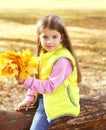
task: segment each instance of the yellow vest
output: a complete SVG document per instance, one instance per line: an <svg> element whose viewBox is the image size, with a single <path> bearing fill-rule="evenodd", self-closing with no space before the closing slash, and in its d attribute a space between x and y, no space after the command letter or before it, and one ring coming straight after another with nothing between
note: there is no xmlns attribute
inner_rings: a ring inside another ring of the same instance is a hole
<svg viewBox="0 0 106 130"><path fill-rule="evenodd" d="M73 57L69 51L60 44L58 48L54 51L45 53L41 53L40 58L40 67L39 78L42 80L47 80L52 71L53 66L59 58L60 58L64 57L69 58L72 63L73 67L73 71L69 76L61 85L57 87L53 93L47 94L43 94L44 106L47 116L49 121L53 119L55 119L62 116L70 115L74 116L78 116L80 112L79 97L79 87L77 85L77 74L75 61Z"/></svg>

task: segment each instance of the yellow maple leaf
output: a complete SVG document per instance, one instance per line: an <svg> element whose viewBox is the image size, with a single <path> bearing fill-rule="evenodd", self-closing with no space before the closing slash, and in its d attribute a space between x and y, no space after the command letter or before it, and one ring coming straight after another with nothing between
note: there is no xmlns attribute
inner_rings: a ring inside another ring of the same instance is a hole
<svg viewBox="0 0 106 130"><path fill-rule="evenodd" d="M23 50L21 54L21 52L17 52L11 51L9 50L4 53L5 54L0 54L0 76L7 76L7 75L11 77L15 76L19 76L22 79L27 79L28 77L28 76L32 75L37 74L38 70L38 57L34 56L32 56L30 51L28 48L27 50Z"/></svg>

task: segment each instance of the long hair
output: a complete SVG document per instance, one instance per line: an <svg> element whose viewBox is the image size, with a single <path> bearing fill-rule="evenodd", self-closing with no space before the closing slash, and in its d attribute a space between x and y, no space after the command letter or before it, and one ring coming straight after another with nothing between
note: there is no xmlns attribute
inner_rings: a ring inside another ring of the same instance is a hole
<svg viewBox="0 0 106 130"><path fill-rule="evenodd" d="M61 35L62 36L62 40L61 42L65 48L67 48L71 53L75 59L77 68L78 80L78 84L81 80L81 75L80 70L77 59L72 46L68 33L66 29L66 27L63 21L59 16L53 15L48 15L43 17L37 22L36 26L37 32L37 47L36 50L37 48L36 52L38 57L40 55L41 45L39 38L40 33L46 28L47 28L58 31Z"/></svg>

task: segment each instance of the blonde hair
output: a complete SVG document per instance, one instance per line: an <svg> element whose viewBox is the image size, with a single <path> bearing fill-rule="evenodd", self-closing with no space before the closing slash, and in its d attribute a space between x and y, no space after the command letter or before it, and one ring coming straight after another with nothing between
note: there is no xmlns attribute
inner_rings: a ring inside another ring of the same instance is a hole
<svg viewBox="0 0 106 130"><path fill-rule="evenodd" d="M41 46L39 38L40 33L46 28L47 28L58 31L61 35L62 36L62 40L61 42L65 48L67 48L71 53L75 59L77 68L78 80L78 84L81 80L81 75L77 59L72 46L68 33L66 29L66 27L62 19L61 18L61 17L54 15L48 15L43 17L37 22L36 26L37 32L37 37L38 35L37 39L37 43L38 41L37 46L37 55L39 56L40 54Z"/></svg>

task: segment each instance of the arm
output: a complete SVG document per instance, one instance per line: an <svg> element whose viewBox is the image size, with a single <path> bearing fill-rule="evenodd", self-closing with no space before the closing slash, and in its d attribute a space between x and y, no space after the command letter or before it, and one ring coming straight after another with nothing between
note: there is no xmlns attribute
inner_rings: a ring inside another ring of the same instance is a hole
<svg viewBox="0 0 106 130"><path fill-rule="evenodd" d="M32 104L35 98L36 92L35 91L31 91L29 88L28 91L27 91L25 100L30 101Z"/></svg>
<svg viewBox="0 0 106 130"><path fill-rule="evenodd" d="M29 79L24 82L24 85L28 87L30 90L35 91L42 94L48 93L52 93L59 85L63 83L68 76L72 73L72 65L69 59L65 58L62 58L60 59L54 64L52 72L48 79L49 80L40 80L33 77L29 77Z"/></svg>

